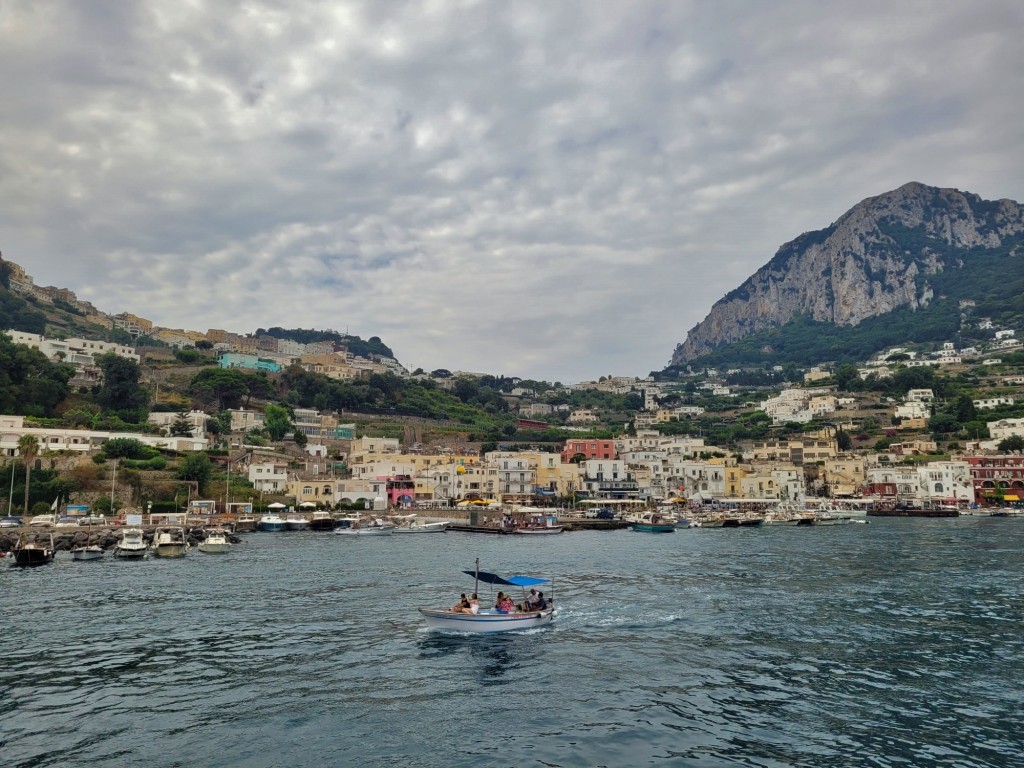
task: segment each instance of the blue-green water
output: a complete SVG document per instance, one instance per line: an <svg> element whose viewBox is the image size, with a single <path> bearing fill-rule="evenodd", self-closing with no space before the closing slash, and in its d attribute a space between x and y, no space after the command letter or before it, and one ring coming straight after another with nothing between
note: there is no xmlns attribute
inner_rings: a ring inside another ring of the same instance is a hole
<svg viewBox="0 0 1024 768"><path fill-rule="evenodd" d="M989 518L928 520L872 519L868 526L677 531L669 535L581 532L546 538L459 534L357 538L311 533L251 534L225 557L192 553L186 560L72 562L66 552L51 566L25 570L1 566L0 755L5 766L914 766L1024 766L1024 521ZM428 634L414 608L448 604L473 584L459 573L478 556L484 569L554 576L559 615L554 626L517 635L473 637Z"/></svg>

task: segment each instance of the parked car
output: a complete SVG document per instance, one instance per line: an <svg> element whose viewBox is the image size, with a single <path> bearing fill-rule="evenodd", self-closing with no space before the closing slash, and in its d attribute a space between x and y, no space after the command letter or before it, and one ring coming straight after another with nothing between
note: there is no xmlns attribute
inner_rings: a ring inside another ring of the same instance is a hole
<svg viewBox="0 0 1024 768"><path fill-rule="evenodd" d="M52 514L47 514L43 515L39 515L32 518L29 522L29 526L50 527L55 527L56 523L56 516Z"/></svg>
<svg viewBox="0 0 1024 768"><path fill-rule="evenodd" d="M24 524L22 518L18 516L8 516L0 518L0 528L5 528L20 527Z"/></svg>
<svg viewBox="0 0 1024 768"><path fill-rule="evenodd" d="M58 518L56 525L56 527L77 527L79 524L79 520L77 516L63 515Z"/></svg>
<svg viewBox="0 0 1024 768"><path fill-rule="evenodd" d="M603 508L598 510L596 515L597 519L611 520L615 518L615 512L611 509L607 508Z"/></svg>
<svg viewBox="0 0 1024 768"><path fill-rule="evenodd" d="M105 525L107 521L104 515L88 515L78 519L78 525L82 526L95 525Z"/></svg>

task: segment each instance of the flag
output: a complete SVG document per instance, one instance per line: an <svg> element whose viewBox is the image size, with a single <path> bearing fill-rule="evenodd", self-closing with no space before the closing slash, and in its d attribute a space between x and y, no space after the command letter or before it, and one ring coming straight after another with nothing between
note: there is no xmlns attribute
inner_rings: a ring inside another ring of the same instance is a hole
<svg viewBox="0 0 1024 768"><path fill-rule="evenodd" d="M58 505L59 497L56 497L51 507L51 511L56 512L58 507Z"/></svg>

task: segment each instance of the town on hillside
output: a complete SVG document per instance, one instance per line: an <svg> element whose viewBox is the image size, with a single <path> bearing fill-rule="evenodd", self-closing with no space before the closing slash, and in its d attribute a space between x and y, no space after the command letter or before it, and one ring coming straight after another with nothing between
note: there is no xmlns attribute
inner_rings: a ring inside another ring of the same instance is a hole
<svg viewBox="0 0 1024 768"><path fill-rule="evenodd" d="M471 501L500 505L575 506L585 502L709 505L747 501L804 503L815 498L866 500L892 505L1002 506L1024 498L1024 353L1016 330L979 318L988 340L958 349L953 341L890 348L857 365L674 370L642 377L613 377L567 385L470 372L406 370L376 336L371 345L328 332L238 334L164 329L136 315L103 316L68 292L36 288L20 268L8 262L11 290L72 308L121 335L100 339L8 329L0 335L5 377L0 388L0 451L10 487L2 502L6 516L40 514L61 506L120 514L128 510L172 511L204 498L225 512L235 503L342 509L381 500L394 507L448 507Z"/></svg>

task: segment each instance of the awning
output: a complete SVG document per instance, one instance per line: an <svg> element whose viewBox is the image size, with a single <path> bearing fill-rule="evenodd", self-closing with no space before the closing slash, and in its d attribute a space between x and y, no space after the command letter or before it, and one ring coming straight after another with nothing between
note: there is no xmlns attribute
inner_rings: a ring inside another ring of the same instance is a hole
<svg viewBox="0 0 1024 768"><path fill-rule="evenodd" d="M468 570L463 573L474 577L485 583L499 585L529 587L549 583L550 579L539 578L524 576L513 576L504 578L492 573L481 571L477 572Z"/></svg>
<svg viewBox="0 0 1024 768"><path fill-rule="evenodd" d="M1005 494L1003 498L1007 501L1019 501L1020 499L1018 495Z"/></svg>

